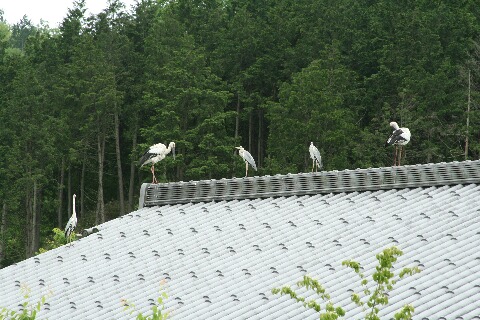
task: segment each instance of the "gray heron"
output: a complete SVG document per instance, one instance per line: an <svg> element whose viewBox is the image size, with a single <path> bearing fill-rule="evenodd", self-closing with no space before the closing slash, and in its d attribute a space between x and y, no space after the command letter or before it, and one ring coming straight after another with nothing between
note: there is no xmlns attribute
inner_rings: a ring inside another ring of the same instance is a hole
<svg viewBox="0 0 480 320"><path fill-rule="evenodd" d="M239 154L243 159L245 161L246 167L246 173L245 177L249 176L248 175L248 165L250 164L255 171L257 171L257 168L254 160L251 154L247 151L241 146L239 147L234 147L239 150Z"/></svg>
<svg viewBox="0 0 480 320"><path fill-rule="evenodd" d="M404 127L400 128L396 122L390 122L390 125L394 130L390 137L386 140L385 147L389 145L395 145L394 166L397 166L397 156L398 158L398 164L400 166L402 155L402 149L404 152L404 146L409 143L411 136L410 130ZM398 153L399 150L399 155Z"/></svg>
<svg viewBox="0 0 480 320"><path fill-rule="evenodd" d="M76 215L75 202L76 196L74 193L73 198L73 211L72 215L68 221L66 226L65 229L65 237L67 240L67 244L70 243L71 245L71 236L75 229L77 225L77 219Z"/></svg>
<svg viewBox="0 0 480 320"><path fill-rule="evenodd" d="M319 171L317 170L322 168L322 161L321 156L319 151L313 143L312 141L309 147L310 158L312 159L312 173L315 167L317 172Z"/></svg>
<svg viewBox="0 0 480 320"><path fill-rule="evenodd" d="M156 180L155 174L154 167L156 163L164 159L166 155L173 151L173 157L175 160L175 143L171 141L167 147L161 143L154 144L147 149L139 161L140 166L142 167L147 164L152 164L151 168L152 176L152 183L158 183L157 178Z"/></svg>

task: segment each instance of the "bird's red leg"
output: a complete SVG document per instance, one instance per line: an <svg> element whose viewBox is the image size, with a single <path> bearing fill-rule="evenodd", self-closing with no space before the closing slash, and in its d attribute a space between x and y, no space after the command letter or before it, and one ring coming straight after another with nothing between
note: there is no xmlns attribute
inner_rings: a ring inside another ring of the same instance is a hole
<svg viewBox="0 0 480 320"><path fill-rule="evenodd" d="M402 156L404 160L405 158L405 154L406 156L405 151L405 149L403 145L402 147L400 156L402 159Z"/></svg>
<svg viewBox="0 0 480 320"><path fill-rule="evenodd" d="M155 180L154 165L151 166L152 178L152 184L154 184L156 179Z"/></svg>
<svg viewBox="0 0 480 320"><path fill-rule="evenodd" d="M393 166L396 166L396 162L397 152L397 147L395 144L394 155L394 162Z"/></svg>

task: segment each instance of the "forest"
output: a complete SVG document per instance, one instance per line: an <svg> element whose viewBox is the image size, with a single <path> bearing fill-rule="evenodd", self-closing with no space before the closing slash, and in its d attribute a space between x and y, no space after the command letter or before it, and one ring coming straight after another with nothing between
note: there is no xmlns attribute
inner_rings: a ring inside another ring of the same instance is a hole
<svg viewBox="0 0 480 320"><path fill-rule="evenodd" d="M85 0L76 0L58 27L52 28L47 24L33 25L27 17L10 25L0 16L0 268L35 255L52 234L53 227L63 229L72 211L72 195L77 194L78 229L94 226L135 210L141 183L152 181L148 166L140 169L137 162L147 147L155 143L176 142L176 158L169 156L156 165L157 178L162 182L244 177L245 167L234 146L242 145L255 159L259 176L311 171L308 147L312 141L321 151L325 171L388 166L392 166L393 148L384 148L385 141L392 131L388 122L395 121L411 130L412 138L406 149L405 164L474 160L480 157L480 116L478 108L480 86L480 6L473 0L140 0L128 9L120 0L112 0L100 14L86 16Z"/></svg>

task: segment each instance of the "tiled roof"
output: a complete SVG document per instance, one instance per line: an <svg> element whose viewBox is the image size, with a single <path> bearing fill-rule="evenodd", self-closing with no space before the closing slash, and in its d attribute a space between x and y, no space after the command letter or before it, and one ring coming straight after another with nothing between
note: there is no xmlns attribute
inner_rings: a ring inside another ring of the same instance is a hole
<svg viewBox="0 0 480 320"><path fill-rule="evenodd" d="M283 196L323 194L343 192L364 191L368 190L372 191L399 188L476 183L480 181L480 160L472 161L429 164L422 164L402 166L335 171L330 171L269 176L263 176L214 180L207 180L158 184L143 184L140 196L139 207L157 205L226 200L254 199Z"/></svg>
<svg viewBox="0 0 480 320"><path fill-rule="evenodd" d="M375 254L394 244L405 252L395 266L397 270L405 266L420 266L422 273L401 280L390 294L390 304L380 312L387 320L405 304L410 303L415 307L414 319L480 319L480 181L456 184L344 192L295 195L174 204L147 207L99 226L100 231L79 240L70 248L64 246L0 270L0 305L16 309L21 301L19 286L26 283L32 290L32 301L37 301L43 291L51 290L53 294L38 319L130 319L120 303L123 298L134 303L140 311L147 312L158 296L159 283L165 278L168 295L167 306L175 319L317 319L319 315L288 298L270 294L272 288L295 283L307 274L319 280L330 294L335 305L342 305L347 313L345 319L361 319L363 312L350 301L351 289L359 291L359 279L351 270L341 266L343 259L354 259L364 266L366 274L371 274L376 263ZM301 290L308 297L314 298L311 293Z"/></svg>

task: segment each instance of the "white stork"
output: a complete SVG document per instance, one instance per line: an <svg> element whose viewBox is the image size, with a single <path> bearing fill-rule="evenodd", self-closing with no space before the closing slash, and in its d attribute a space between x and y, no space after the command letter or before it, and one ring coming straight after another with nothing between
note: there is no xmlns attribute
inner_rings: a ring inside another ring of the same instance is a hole
<svg viewBox="0 0 480 320"><path fill-rule="evenodd" d="M251 154L247 151L241 146L239 147L234 147L239 150L239 154L243 159L245 161L246 167L246 173L245 177L249 176L248 175L248 164L250 164L256 172L257 170L257 168L254 160Z"/></svg>
<svg viewBox="0 0 480 320"><path fill-rule="evenodd" d="M398 164L400 166L402 155L402 150L404 151L403 145L404 146L409 143L411 136L410 130L404 127L400 128L396 122L390 122L390 125L394 130L390 137L386 140L385 147L389 145L395 145L394 166L397 166L397 154L399 150L398 160Z"/></svg>
<svg viewBox="0 0 480 320"><path fill-rule="evenodd" d="M76 215L75 202L76 196L74 193L73 198L73 211L72 215L68 221L65 230L65 237L67 240L67 244L70 243L71 245L71 236L73 233L77 225L77 219Z"/></svg>
<svg viewBox="0 0 480 320"><path fill-rule="evenodd" d="M309 150L310 156L312 160L312 173L315 167L317 172L319 171L317 170L322 168L322 161L320 153L318 149L314 145L312 141L309 147Z"/></svg>
<svg viewBox="0 0 480 320"><path fill-rule="evenodd" d="M155 144L149 147L145 152L139 161L142 168L145 165L150 163L152 164L151 168L152 176L152 183L158 183L157 178L156 180L155 174L154 167L156 163L164 159L166 155L173 151L173 157L175 160L175 143L170 141L168 148L162 143Z"/></svg>

